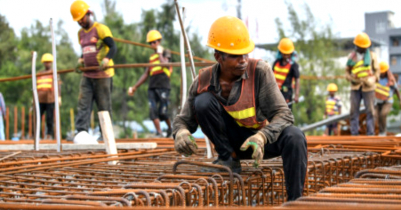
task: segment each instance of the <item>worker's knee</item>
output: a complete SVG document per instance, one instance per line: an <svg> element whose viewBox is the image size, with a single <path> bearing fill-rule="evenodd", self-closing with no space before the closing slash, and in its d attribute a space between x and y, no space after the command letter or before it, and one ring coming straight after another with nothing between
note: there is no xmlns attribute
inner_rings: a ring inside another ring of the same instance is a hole
<svg viewBox="0 0 401 210"><path fill-rule="evenodd" d="M286 146L288 146L294 148L306 148L306 139L304 134L298 127L292 126L288 126L290 127L285 128L282 134L283 134L284 139L286 139Z"/></svg>
<svg viewBox="0 0 401 210"><path fill-rule="evenodd" d="M204 113L208 113L213 110L214 112L219 104L219 103L213 94L209 92L206 92L196 96L194 105L195 107L195 112L198 114Z"/></svg>

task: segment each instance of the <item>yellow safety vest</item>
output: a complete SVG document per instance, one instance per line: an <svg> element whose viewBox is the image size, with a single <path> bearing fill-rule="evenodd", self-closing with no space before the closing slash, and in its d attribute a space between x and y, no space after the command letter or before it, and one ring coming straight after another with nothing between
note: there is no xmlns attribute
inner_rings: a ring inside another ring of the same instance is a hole
<svg viewBox="0 0 401 210"><path fill-rule="evenodd" d="M357 76L357 78L363 78L369 76L369 74L371 74L371 65L365 66L363 60L359 60L353 67L351 71L352 73L352 74Z"/></svg>
<svg viewBox="0 0 401 210"><path fill-rule="evenodd" d="M376 97L377 98L381 100L388 100L390 95L390 87L381 85L380 83L376 83L375 95Z"/></svg>
<svg viewBox="0 0 401 210"><path fill-rule="evenodd" d="M152 76L158 74L165 73L169 78L171 75L172 71L172 67L169 68L160 66L152 66L154 67L150 67L150 76ZM160 64L160 61L159 54L155 53L150 56L149 61L150 64Z"/></svg>

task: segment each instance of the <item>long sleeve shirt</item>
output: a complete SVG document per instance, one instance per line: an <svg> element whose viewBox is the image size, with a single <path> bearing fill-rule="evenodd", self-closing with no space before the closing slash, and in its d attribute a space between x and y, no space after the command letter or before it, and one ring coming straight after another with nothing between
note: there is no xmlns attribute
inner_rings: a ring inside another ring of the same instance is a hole
<svg viewBox="0 0 401 210"><path fill-rule="evenodd" d="M255 99L257 120L260 121L267 119L269 123L260 130L266 137L269 143L274 143L285 128L293 124L294 121L293 116L281 93L275 80L273 72L268 64L263 61L259 61L256 67L255 74ZM194 100L197 95L198 81L198 77L196 77L190 88L188 98L181 113L177 115L173 123L173 135L175 136L179 129L188 129L191 133L195 132L198 126L196 119L196 114L194 110ZM214 94L220 102L226 105L231 105L238 101L241 94L242 84L242 79L249 79L246 73L236 81L232 88L228 98L226 99L221 96L221 88L219 82L220 68L220 64L215 64L212 69L212 77L210 82L210 86L214 87ZM243 93L247 95L251 93Z"/></svg>
<svg viewBox="0 0 401 210"><path fill-rule="evenodd" d="M352 66L347 66L346 69L346 79L351 82L351 90L359 90L359 89L362 85L362 90L363 92L374 91L375 87L375 85L370 85L370 86L364 81L370 78L369 77L375 77L371 79L378 81L380 77L380 73L379 64L376 54L372 52L370 52L371 54L371 67L373 75L368 77L363 79L353 78L351 71L352 70ZM350 58L352 54L352 52L348 57Z"/></svg>

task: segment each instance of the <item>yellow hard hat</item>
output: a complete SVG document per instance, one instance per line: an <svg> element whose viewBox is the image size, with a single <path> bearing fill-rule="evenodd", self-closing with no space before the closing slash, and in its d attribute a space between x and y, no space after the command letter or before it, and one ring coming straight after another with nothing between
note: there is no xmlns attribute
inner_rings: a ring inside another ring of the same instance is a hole
<svg viewBox="0 0 401 210"><path fill-rule="evenodd" d="M280 40L278 47L279 51L283 54L289 54L293 53L295 47L294 46L293 42L288 38L284 38Z"/></svg>
<svg viewBox="0 0 401 210"><path fill-rule="evenodd" d="M384 73L388 71L389 69L389 65L385 62L383 61L379 63L380 71L380 73Z"/></svg>
<svg viewBox="0 0 401 210"><path fill-rule="evenodd" d="M162 39L162 36L160 32L156 30L152 30L147 33L147 38L146 42L152 42L157 40Z"/></svg>
<svg viewBox="0 0 401 210"><path fill-rule="evenodd" d="M369 48L371 44L371 41L369 37L366 33L362 32L363 33L358 34L355 38L353 42L355 45L361 48Z"/></svg>
<svg viewBox="0 0 401 210"><path fill-rule="evenodd" d="M336 84L334 83L330 83L327 87L327 91L331 91L335 92L338 91L338 88Z"/></svg>
<svg viewBox="0 0 401 210"><path fill-rule="evenodd" d="M73 2L70 8L70 11L74 21L78 21L84 17L88 11L89 7L89 5L85 2L81 0L77 0Z"/></svg>
<svg viewBox="0 0 401 210"><path fill-rule="evenodd" d="M47 62L53 62L53 58L52 54L48 53L46 53L42 55L41 61L42 63Z"/></svg>
<svg viewBox="0 0 401 210"><path fill-rule="evenodd" d="M250 38L248 30L244 22L236 17L230 16L225 16L217 19L212 25L209 31L207 46L208 46L222 52L235 55L242 55L247 54L253 51L255 47L254 42Z"/></svg>

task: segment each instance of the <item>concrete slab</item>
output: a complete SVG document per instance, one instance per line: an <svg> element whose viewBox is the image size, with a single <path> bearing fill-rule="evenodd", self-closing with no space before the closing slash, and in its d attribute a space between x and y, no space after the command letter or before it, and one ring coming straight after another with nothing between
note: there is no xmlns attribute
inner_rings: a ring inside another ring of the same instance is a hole
<svg viewBox="0 0 401 210"><path fill-rule="evenodd" d="M96 144L98 145L90 144L62 144L62 149L63 151L70 150L105 150L106 146L103 144ZM157 143L150 142L148 143L116 143L117 149L154 149L157 147ZM2 144L4 145L0 145L0 150L34 150L34 145L32 144L18 144L6 145ZM40 144L39 146L40 150L56 150L57 146L56 144Z"/></svg>

